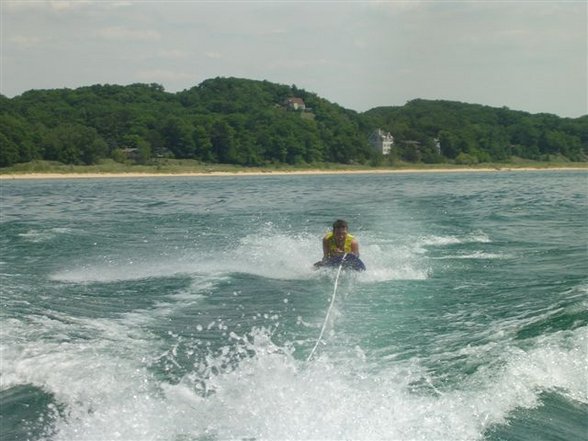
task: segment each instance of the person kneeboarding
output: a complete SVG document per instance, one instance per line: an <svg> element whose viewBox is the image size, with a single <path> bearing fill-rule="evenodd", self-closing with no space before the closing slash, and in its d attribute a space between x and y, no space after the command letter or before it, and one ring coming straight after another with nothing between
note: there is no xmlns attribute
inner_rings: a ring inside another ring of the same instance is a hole
<svg viewBox="0 0 588 441"><path fill-rule="evenodd" d="M332 227L332 231L325 235L322 241L323 247L323 256L322 260L314 264L315 267L337 267L343 263L344 268L350 268L361 271L366 269L364 264L359 258L359 244L356 238L348 232L348 225L346 221L340 219L335 221Z"/></svg>

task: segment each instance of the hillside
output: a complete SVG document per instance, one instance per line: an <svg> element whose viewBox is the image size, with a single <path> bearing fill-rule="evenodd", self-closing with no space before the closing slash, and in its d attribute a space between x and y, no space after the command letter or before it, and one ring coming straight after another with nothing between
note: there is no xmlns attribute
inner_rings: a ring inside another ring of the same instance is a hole
<svg viewBox="0 0 588 441"><path fill-rule="evenodd" d="M325 162L348 164L373 164L392 163L397 160L431 163L475 163L491 161L509 161L512 156L533 159L561 158L572 161L585 161L588 155L588 116L572 119L543 114L533 115L508 109L445 101L414 100L401 107L376 108L362 114L346 109L303 89L269 82L232 78L214 78L179 93L168 93L158 84L96 85L74 89L32 90L11 99L0 95L0 167L38 159L57 161L67 164L93 164L107 157L120 162L149 163L158 158L194 159L202 162L259 166L270 164L315 164ZM377 127L390 132L396 140L391 154L384 157L369 145L369 136Z"/></svg>
<svg viewBox="0 0 588 441"><path fill-rule="evenodd" d="M400 154L403 154L402 140L417 140L421 146L430 146L437 141L442 160L459 160L466 162L508 161L512 156L537 160L547 160L551 157L564 157L571 161L585 161L588 155L588 115L576 119L564 118L549 114L531 114L520 111L514 111L505 107L499 108L448 101L414 100L401 107L375 108L361 115L368 125L381 127L393 134L398 141ZM404 155L406 155L410 145L404 145ZM424 156L418 159L428 161ZM428 150L421 148L421 153Z"/></svg>

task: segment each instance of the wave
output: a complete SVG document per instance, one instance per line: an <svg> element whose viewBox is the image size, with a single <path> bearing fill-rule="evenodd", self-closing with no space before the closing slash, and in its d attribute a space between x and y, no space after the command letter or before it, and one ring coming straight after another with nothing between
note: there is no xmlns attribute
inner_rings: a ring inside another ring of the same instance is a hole
<svg viewBox="0 0 588 441"><path fill-rule="evenodd" d="M487 432L507 421L518 409L534 409L542 404L542 394L550 391L573 401L588 403L585 379L588 372L588 327L527 336L523 343L515 338L522 321L496 323L492 335L501 335L484 346L455 344L446 357L470 359L478 368L452 382L442 370L443 361L430 363L438 354L431 354L422 359L382 358L372 352L337 342L339 336L331 332L311 363L304 361L319 329L305 326L302 333L279 343L274 332L282 318L260 313L273 328L254 328L246 333L235 333L219 318L195 325L192 335L168 331L159 336L149 329L169 329L168 323L187 305L198 301L198 295L214 289L212 281L203 276L153 308L131 312L114 319L73 318L67 315L39 316L27 320L9 320L2 329L2 369L0 381L3 390L29 384L53 397L46 418L46 438L55 441L74 439L250 439L265 440L288 439L484 439ZM221 334L219 346L209 346L210 334ZM573 299L580 300L582 292L573 291Z"/></svg>
<svg viewBox="0 0 588 441"><path fill-rule="evenodd" d="M477 251L472 253L466 254L461 254L446 256L434 257L432 258L437 260L458 259L472 259L493 260L512 259L514 256L507 254L493 253L489 253L481 251Z"/></svg>
<svg viewBox="0 0 588 441"><path fill-rule="evenodd" d="M320 260L322 253L319 240L314 235L306 234L288 235L274 232L270 229L243 237L231 248L204 251L198 254L192 250L180 250L177 255L163 255L159 256L143 255L111 257L106 263L103 256L95 256L93 261L90 257L85 264L57 271L49 277L54 281L68 283L107 283L155 278L184 276L189 277L206 275L219 276L236 273L243 273L271 279L290 280L308 280L318 276L312 265L315 261ZM391 280L421 280L427 278L429 271L415 251L414 247L369 244L369 240L367 245L362 247L362 258L370 270L357 279L364 282L379 282Z"/></svg>
<svg viewBox="0 0 588 441"><path fill-rule="evenodd" d="M54 239L61 235L70 233L73 231L71 228L59 227L54 228L46 229L31 229L23 233L19 233L18 236L29 242L34 243L41 243L53 240Z"/></svg>
<svg viewBox="0 0 588 441"><path fill-rule="evenodd" d="M58 282L83 284L84 283L111 283L125 281L133 281L154 278L159 278L181 276L193 273L196 262L168 259L148 259L140 258L129 258L113 259L106 263L87 263L83 265L61 270L49 276L50 280Z"/></svg>
<svg viewBox="0 0 588 441"><path fill-rule="evenodd" d="M453 235L447 236L438 236L434 235L424 236L419 239L418 244L424 247L429 246L441 246L458 244L473 243L491 243L491 240L487 234L482 232L476 232L462 236L457 236Z"/></svg>
<svg viewBox="0 0 588 441"><path fill-rule="evenodd" d="M51 394L55 399L49 432L53 441L76 439L211 439L249 439L266 440L291 439L483 439L486 430L503 423L515 409L531 409L540 405L542 392L553 391L571 399L586 403L585 379L588 342L586 328L538 338L532 349L506 348L499 364L482 369L460 384L445 385L416 360L384 363L371 360L358 348L342 356L325 350L309 363L301 361L290 344L274 344L271 330L258 328L245 335L230 334L228 345L200 355L189 349L180 356L178 349L182 337L174 336L169 349L162 354L170 364L183 364L188 372L177 381L167 381L152 371L159 346L145 334L127 331L138 323L121 323L94 323L96 329L106 333L97 346L96 341L45 344L30 342L22 350L6 354L2 378L13 384L31 384ZM415 390L414 384L420 382L426 386ZM6 373L8 365L15 368Z"/></svg>
<svg viewBox="0 0 588 441"><path fill-rule="evenodd" d="M521 339L525 339L542 335L561 330L574 329L588 325L588 303L587 299L588 289L588 285L579 285L563 293L564 299L554 303L544 310L516 326L516 338Z"/></svg>

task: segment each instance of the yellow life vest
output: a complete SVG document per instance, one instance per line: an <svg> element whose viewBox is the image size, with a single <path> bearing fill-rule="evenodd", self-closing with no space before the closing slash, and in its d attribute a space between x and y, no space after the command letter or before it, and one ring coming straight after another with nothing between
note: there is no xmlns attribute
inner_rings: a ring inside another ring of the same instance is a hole
<svg viewBox="0 0 588 441"><path fill-rule="evenodd" d="M333 255L337 251L336 239L332 231L325 236L328 243L329 251L329 255ZM351 253L352 250L351 245L354 238L351 234L347 233L345 240L344 247L343 249L345 253Z"/></svg>

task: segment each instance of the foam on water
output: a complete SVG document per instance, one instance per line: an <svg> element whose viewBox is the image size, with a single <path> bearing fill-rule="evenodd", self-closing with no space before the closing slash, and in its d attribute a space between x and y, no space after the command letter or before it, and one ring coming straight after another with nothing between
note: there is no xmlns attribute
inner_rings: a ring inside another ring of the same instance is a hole
<svg viewBox="0 0 588 441"><path fill-rule="evenodd" d="M487 234L483 232L475 232L462 236L454 236L456 235L444 236L430 235L421 237L419 241L422 246L440 246L457 244L472 243L490 243L491 241Z"/></svg>
<svg viewBox="0 0 588 441"><path fill-rule="evenodd" d="M585 384L588 335L585 328L537 338L533 347L525 351L512 346L506 347L500 363L480 370L463 383L449 387L439 383L435 386L430 373L415 360L385 364L369 359L360 349L343 355L325 351L308 363L295 358L293 346L273 344L270 329L254 329L246 335L231 334L227 346L205 356L192 355L188 371L177 383L163 380L150 368L157 356L153 339L137 330L129 333L138 323L91 321L84 325L104 335L99 340L70 342L26 342L17 350L2 354L5 361L2 374L3 388L16 384L32 384L53 395L57 403L51 406L54 420L47 434L50 440L93 439L235 439L278 440L285 439L481 439L491 425L501 423L515 408L531 408L539 405L540 393L554 391L587 403ZM414 384L420 382L426 386L415 389ZM166 355L172 359L176 354L170 350ZM64 326L57 322L45 326Z"/></svg>
<svg viewBox="0 0 588 441"><path fill-rule="evenodd" d="M482 251L476 251L476 252L465 254L459 254L455 255L447 256L434 257L434 259L440 260L451 259L473 259L492 260L496 259L498 260L505 259L509 259L513 258L512 256L507 254L493 253L489 253Z"/></svg>
<svg viewBox="0 0 588 441"><path fill-rule="evenodd" d="M53 240L61 235L67 234L72 232L72 229L64 227L55 227L57 228L41 229L31 229L25 232L17 234L18 236L29 242L34 243L41 243Z"/></svg>
<svg viewBox="0 0 588 441"><path fill-rule="evenodd" d="M218 250L206 250L196 253L191 249L178 250L176 255L167 254L156 256L141 254L114 257L102 256L90 256L84 264L58 271L51 275L51 280L68 283L106 283L183 275L185 276L242 273L273 279L292 280L308 279L316 275L312 265L322 257L319 238L310 234L287 235L268 229L240 238L233 248ZM362 257L370 270L359 278L367 282L378 282L390 280L421 280L428 277L428 270L418 254L418 249L413 246L401 246L370 244L368 238L366 245L362 247Z"/></svg>

